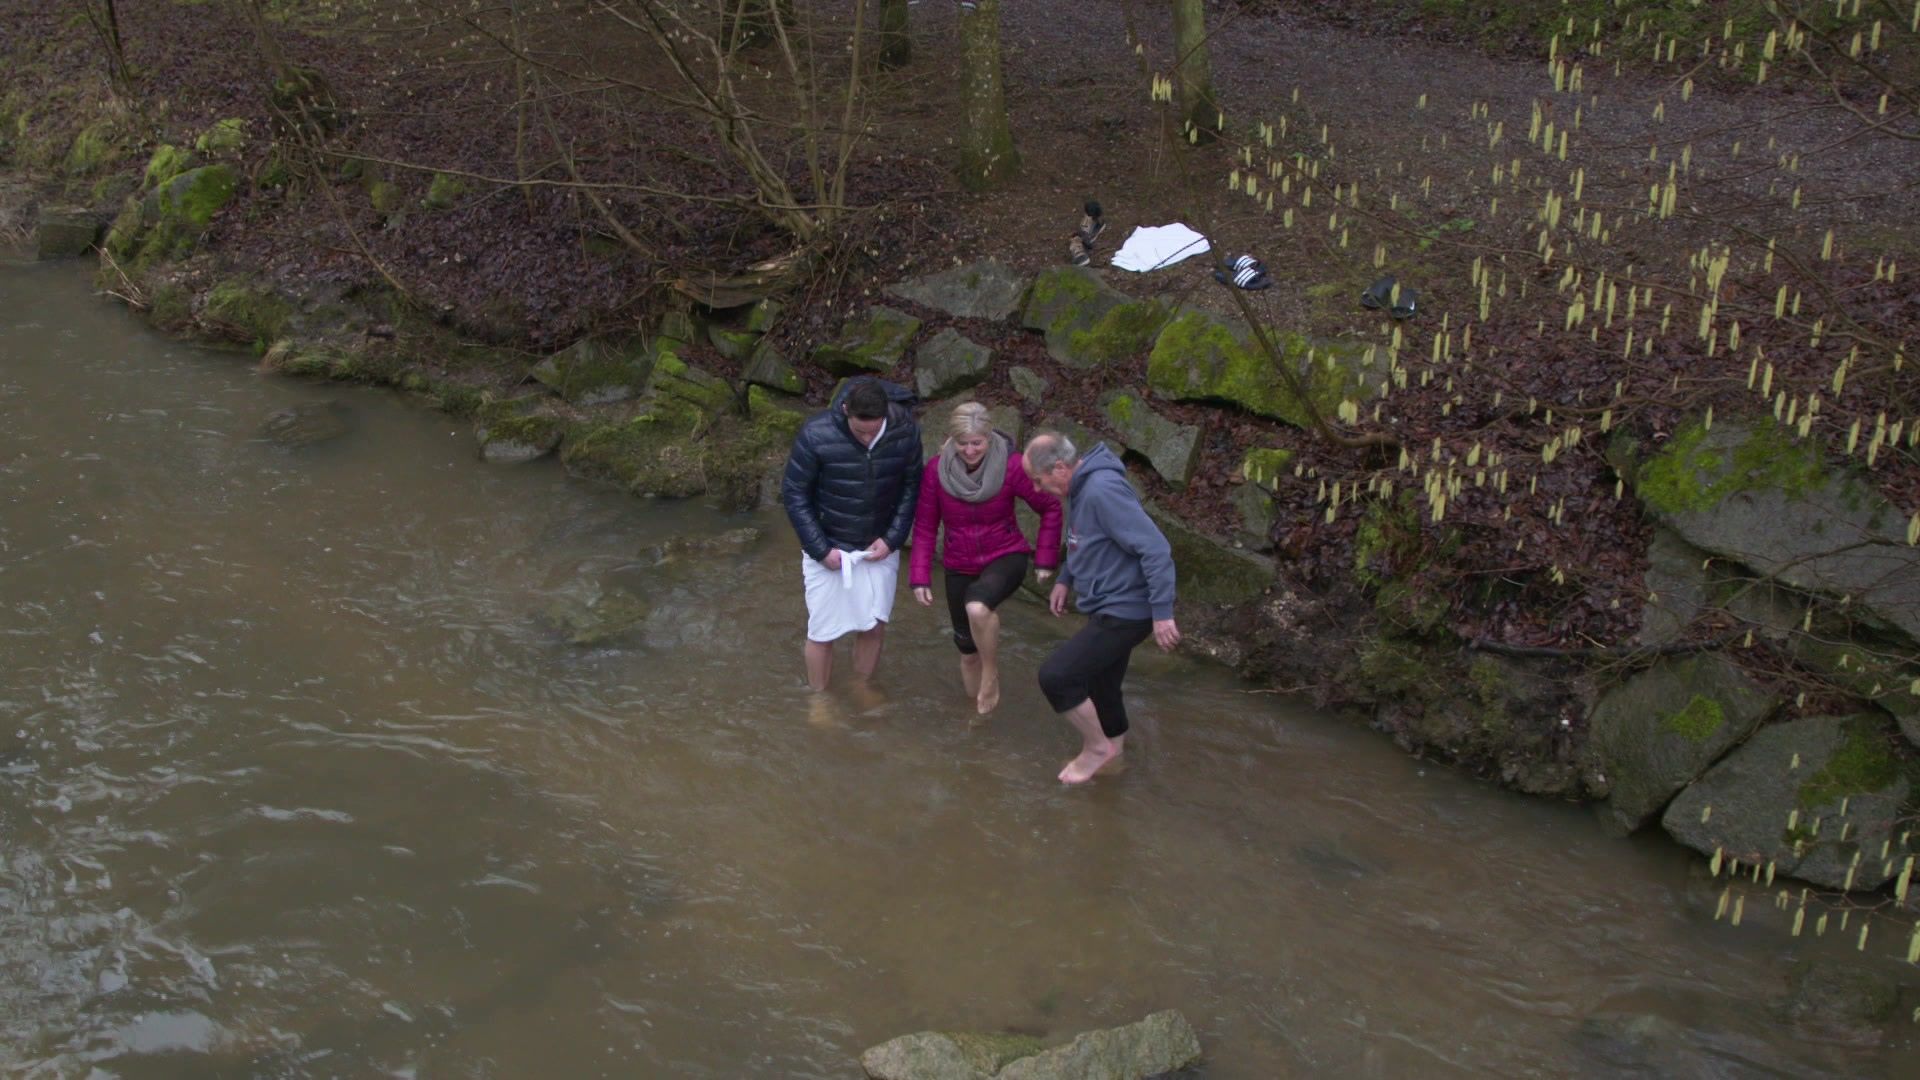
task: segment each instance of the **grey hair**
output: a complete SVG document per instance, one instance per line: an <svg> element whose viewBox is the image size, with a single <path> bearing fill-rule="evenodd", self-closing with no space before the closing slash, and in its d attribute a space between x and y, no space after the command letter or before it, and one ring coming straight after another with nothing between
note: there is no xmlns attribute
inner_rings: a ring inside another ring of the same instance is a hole
<svg viewBox="0 0 1920 1080"><path fill-rule="evenodd" d="M1027 445L1026 456L1029 464L1035 472L1044 474L1058 465L1074 466L1077 462L1079 454L1073 443L1066 435L1056 432L1047 431L1037 434Z"/></svg>
<svg viewBox="0 0 1920 1080"><path fill-rule="evenodd" d="M949 434L956 439L970 436L991 434L993 427L993 422L986 406L977 402L970 401L961 404L953 410L949 424Z"/></svg>

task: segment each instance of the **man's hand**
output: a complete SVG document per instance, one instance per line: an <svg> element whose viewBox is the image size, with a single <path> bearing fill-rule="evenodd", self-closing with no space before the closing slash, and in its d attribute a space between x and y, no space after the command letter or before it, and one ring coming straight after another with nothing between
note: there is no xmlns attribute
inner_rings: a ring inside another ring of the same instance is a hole
<svg viewBox="0 0 1920 1080"><path fill-rule="evenodd" d="M923 606L930 606L932 603L932 592L930 587L926 586L916 586L912 588L912 593L915 599Z"/></svg>
<svg viewBox="0 0 1920 1080"><path fill-rule="evenodd" d="M1064 615L1069 591L1065 584L1055 584L1049 595L1049 609L1053 615L1058 616Z"/></svg>
<svg viewBox="0 0 1920 1080"><path fill-rule="evenodd" d="M821 561L824 566L831 571L839 572L841 565L841 551L837 548L830 548L826 557Z"/></svg>
<svg viewBox="0 0 1920 1080"><path fill-rule="evenodd" d="M891 549L882 537L874 541L867 550L869 560L883 560L891 554Z"/></svg>
<svg viewBox="0 0 1920 1080"><path fill-rule="evenodd" d="M1164 651L1172 651L1181 639L1181 635L1174 619L1169 618L1164 620L1154 620L1153 625L1153 635L1157 645Z"/></svg>

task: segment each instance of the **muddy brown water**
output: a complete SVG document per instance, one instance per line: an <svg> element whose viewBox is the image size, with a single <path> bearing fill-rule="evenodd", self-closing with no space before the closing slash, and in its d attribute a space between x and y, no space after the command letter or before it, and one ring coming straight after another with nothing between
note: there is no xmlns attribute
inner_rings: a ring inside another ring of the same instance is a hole
<svg viewBox="0 0 1920 1080"><path fill-rule="evenodd" d="M1030 680L1061 626L1029 604L1011 609L1006 703L988 724L970 724L938 608L900 605L877 701L836 694L816 717L800 681L797 549L776 512L729 518L698 504L645 503L537 466L483 467L464 425L381 392L258 376L244 358L163 340L89 288L74 266L0 264L0 1070L31 1075L431 1075L850 1076L862 1047L919 1028L1011 1029L1055 1037L1179 1007L1202 1033L1210 1076L1894 1075L1912 1056L1910 1033L1874 1048L1806 1037L1775 1018L1788 961L1810 946L1763 927L1729 928L1687 902L1690 857L1657 839L1611 839L1583 810L1511 796L1400 754L1378 735L1180 659L1142 659L1131 684L1139 730L1125 775L1071 791L1051 779L1072 745ZM627 639L587 648L566 644L540 613L614 581L644 595L653 612ZM331 399L352 413L352 430L331 442L290 449L253 437L273 409ZM649 567L641 552L673 536L714 536L745 523L767 531L749 550Z"/></svg>

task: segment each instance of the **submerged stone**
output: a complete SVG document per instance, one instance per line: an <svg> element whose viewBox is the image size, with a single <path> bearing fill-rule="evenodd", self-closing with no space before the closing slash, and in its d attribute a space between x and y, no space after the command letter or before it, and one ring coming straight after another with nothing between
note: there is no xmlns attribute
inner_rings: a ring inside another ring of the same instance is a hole
<svg viewBox="0 0 1920 1080"><path fill-rule="evenodd" d="M1788 992L1781 1009L1791 1022L1821 1035L1863 1042L1876 1042L1883 1036L1883 1025L1893 1018L1901 996L1899 986L1890 978L1860 962L1817 959L1798 963L1790 974Z"/></svg>
<svg viewBox="0 0 1920 1080"><path fill-rule="evenodd" d="M292 405L276 410L263 419L259 428L259 438L284 446L297 447L317 444L341 437L351 430L351 411L345 406L333 400Z"/></svg>
<svg viewBox="0 0 1920 1080"><path fill-rule="evenodd" d="M650 606L637 595L626 589L617 586L606 589L589 603L572 598L557 599L547 610L547 618L555 624L572 644L586 646L604 644L636 628L651 612Z"/></svg>

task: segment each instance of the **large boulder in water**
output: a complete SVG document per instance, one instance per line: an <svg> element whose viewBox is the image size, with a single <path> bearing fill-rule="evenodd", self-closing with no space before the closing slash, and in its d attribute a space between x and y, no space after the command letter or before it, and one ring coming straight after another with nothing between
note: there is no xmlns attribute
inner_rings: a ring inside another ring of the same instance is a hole
<svg viewBox="0 0 1920 1080"><path fill-rule="evenodd" d="M324 401L292 405L270 413L259 425L259 438L285 446L296 447L312 445L338 438L351 430L352 414L346 406L334 401Z"/></svg>
<svg viewBox="0 0 1920 1080"><path fill-rule="evenodd" d="M1817 717L1764 727L1676 797L1663 815L1662 825L1676 840L1706 855L1718 853L1747 865L1772 864L1778 872L1829 888L1875 889L1894 877L1907 854L1896 833L1907 816L1911 782L1893 750L1897 736L1891 724L1877 713L1844 717Z"/></svg>
<svg viewBox="0 0 1920 1080"><path fill-rule="evenodd" d="M47 207L40 211L35 231L36 258L43 260L83 256L89 253L100 239L103 227L98 215L87 207Z"/></svg>
<svg viewBox="0 0 1920 1080"><path fill-rule="evenodd" d="M584 646L600 645L615 639L636 628L651 612L650 605L629 590L617 586L606 589L589 602L570 597L557 600L547 609L547 616L572 644Z"/></svg>
<svg viewBox="0 0 1920 1080"><path fill-rule="evenodd" d="M1020 1035L992 1035L934 1032L930 1031L901 1036L869 1049L862 1054L861 1064L870 1080L985 1080L992 1077L1011 1061L1040 1052L1042 1045L1037 1038Z"/></svg>

